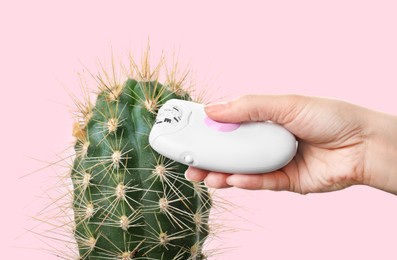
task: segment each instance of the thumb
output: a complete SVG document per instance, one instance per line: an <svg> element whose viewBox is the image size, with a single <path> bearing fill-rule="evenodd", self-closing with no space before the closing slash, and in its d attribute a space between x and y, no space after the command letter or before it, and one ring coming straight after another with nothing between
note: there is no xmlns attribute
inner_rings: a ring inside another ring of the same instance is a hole
<svg viewBox="0 0 397 260"><path fill-rule="evenodd" d="M205 106L205 111L210 118L216 121L231 123L236 123L250 121L263 121L270 120L279 124L285 124L294 120L298 114L303 108L306 102L306 97L295 95L244 95L234 100Z"/></svg>

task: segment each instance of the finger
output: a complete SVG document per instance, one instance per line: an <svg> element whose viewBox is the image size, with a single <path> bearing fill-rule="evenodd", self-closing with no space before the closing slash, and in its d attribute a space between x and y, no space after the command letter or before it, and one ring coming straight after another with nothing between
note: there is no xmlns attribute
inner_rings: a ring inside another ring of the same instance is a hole
<svg viewBox="0 0 397 260"><path fill-rule="evenodd" d="M215 188L219 189L221 188L225 188L232 187L228 184L227 184L226 180L230 175L230 174L214 172L209 172L208 176L205 178L204 182L207 187Z"/></svg>
<svg viewBox="0 0 397 260"><path fill-rule="evenodd" d="M208 175L208 171L192 167L189 167L185 173L185 177L187 180L199 182L204 180L207 176Z"/></svg>
<svg viewBox="0 0 397 260"><path fill-rule="evenodd" d="M288 177L284 172L280 171L274 171L274 172L262 174L257 174L247 175L237 174L229 176L226 180L226 183L231 186L244 189L253 190L263 190L261 189L277 191L286 190L290 190L290 181Z"/></svg>
<svg viewBox="0 0 397 260"><path fill-rule="evenodd" d="M221 103L208 105L205 107L205 111L210 118L216 121L236 123L250 121L263 121L270 120L280 124L285 124L292 121L299 113L303 108L307 102L307 97L295 95L244 95L234 100Z"/></svg>

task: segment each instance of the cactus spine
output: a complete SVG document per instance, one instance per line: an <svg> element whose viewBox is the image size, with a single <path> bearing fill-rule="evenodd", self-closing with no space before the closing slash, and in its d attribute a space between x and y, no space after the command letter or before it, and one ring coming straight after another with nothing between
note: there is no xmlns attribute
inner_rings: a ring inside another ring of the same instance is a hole
<svg viewBox="0 0 397 260"><path fill-rule="evenodd" d="M105 73L96 79L100 90L94 106L89 103L79 106L82 116L74 126L73 133L76 138L75 149L76 154L71 175L73 183L73 204L75 223L74 234L79 250L79 259L153 259L160 260L205 259L201 249L208 234L208 219L211 202L208 192L202 184L190 182L184 179L185 166L163 157L150 148L148 141L149 132L155 119L158 108L169 99L175 98L191 100L190 95L182 88L183 80L177 81L174 69L169 72L165 84L159 83L159 75L164 66L160 65L150 71L148 50L144 56L141 69L132 62L131 69L135 75L121 82L116 76Z"/></svg>

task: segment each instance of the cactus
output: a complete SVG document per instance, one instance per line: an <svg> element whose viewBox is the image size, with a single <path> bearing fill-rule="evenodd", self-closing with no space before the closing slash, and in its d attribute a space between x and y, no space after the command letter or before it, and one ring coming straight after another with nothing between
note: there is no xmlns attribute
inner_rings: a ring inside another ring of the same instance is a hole
<svg viewBox="0 0 397 260"><path fill-rule="evenodd" d="M74 235L78 247L79 259L157 259L174 260L191 259L206 259L201 250L209 232L208 219L211 201L208 191L202 184L188 181L184 178L183 174L187 167L163 157L150 148L148 141L149 133L159 107L168 100L174 98L188 100L192 99L183 87L184 74L181 80L176 80L175 69L169 72L164 84L160 83L159 75L164 66L159 64L152 72L149 63L149 55L146 51L141 69L132 61L131 70L135 72L120 83L116 76L103 73L102 77L96 77L99 89L95 104L78 105L82 116L74 125L73 134L76 138L75 147L75 157L71 174L73 185Z"/></svg>

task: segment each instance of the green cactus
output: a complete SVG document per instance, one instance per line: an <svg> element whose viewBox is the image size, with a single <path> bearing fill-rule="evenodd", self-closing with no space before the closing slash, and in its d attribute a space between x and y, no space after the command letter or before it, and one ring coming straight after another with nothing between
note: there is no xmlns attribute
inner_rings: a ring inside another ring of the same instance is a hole
<svg viewBox="0 0 397 260"><path fill-rule="evenodd" d="M183 174L187 167L163 157L150 148L148 141L149 133L155 119L158 108L168 100L174 98L192 100L182 86L184 80L177 81L173 70L169 73L165 84L160 84L158 76L162 66L157 66L154 72L150 71L148 52L143 61L142 69L138 69L134 62L131 67L135 73L123 82L118 82L115 76L104 75L97 78L100 90L95 105L88 103L79 107L82 117L75 123L73 131L76 138L75 149L76 153L71 174L73 185L73 204L75 224L74 234L79 250L79 259L154 259L159 260L206 259L201 250L209 232L208 219L211 201L208 191L202 184L188 181L184 178Z"/></svg>

